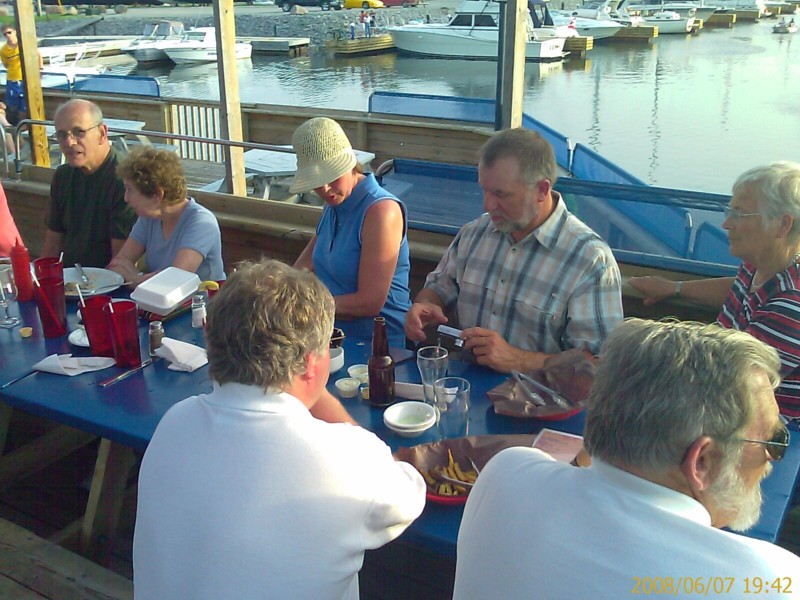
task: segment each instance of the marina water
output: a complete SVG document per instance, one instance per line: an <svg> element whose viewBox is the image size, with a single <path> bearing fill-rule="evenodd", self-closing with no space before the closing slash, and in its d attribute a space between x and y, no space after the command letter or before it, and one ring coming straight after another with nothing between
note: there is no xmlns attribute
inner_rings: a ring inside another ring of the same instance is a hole
<svg viewBox="0 0 800 600"><path fill-rule="evenodd" d="M570 137L573 142L582 142L651 185L729 194L734 179L749 167L781 159L800 161L800 34L772 34L773 19L757 23L738 23L731 29L704 28L698 36L659 36L652 45L599 42L585 58L571 58L562 63L526 64L524 109L527 113ZM367 110L369 94L377 90L487 98L495 97L496 62L413 58L393 53L359 58L333 58L319 54L297 58L254 57L251 61L238 61L241 102ZM219 98L216 65L146 69L114 68L115 72L155 76L160 80L164 96L211 99Z"/></svg>

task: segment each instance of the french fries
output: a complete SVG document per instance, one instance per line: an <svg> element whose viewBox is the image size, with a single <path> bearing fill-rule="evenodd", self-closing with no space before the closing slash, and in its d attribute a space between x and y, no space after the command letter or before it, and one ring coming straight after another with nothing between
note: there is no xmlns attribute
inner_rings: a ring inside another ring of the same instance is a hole
<svg viewBox="0 0 800 600"><path fill-rule="evenodd" d="M442 476L467 483L474 483L477 478L477 474L475 470L463 470L457 461L455 461L451 451L448 448L448 465L443 467L439 466L433 468L429 470L420 470L425 479L429 487L439 495L452 496L462 495L467 493L467 487L458 485L457 483L440 481Z"/></svg>

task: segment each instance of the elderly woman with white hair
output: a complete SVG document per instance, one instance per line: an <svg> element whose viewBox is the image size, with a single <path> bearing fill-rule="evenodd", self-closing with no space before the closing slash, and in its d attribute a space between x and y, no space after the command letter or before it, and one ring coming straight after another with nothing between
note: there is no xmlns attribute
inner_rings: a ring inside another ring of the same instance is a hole
<svg viewBox="0 0 800 600"><path fill-rule="evenodd" d="M680 297L712 307L723 305L716 322L721 326L748 332L777 350L780 357L782 382L776 391L776 398L784 415L800 424L800 163L781 161L748 170L739 177L733 187L733 195L722 227L727 230L731 254L743 260L735 278L719 278L677 282L658 277L635 277L630 279L631 285L645 295L645 304L651 304L670 297Z"/></svg>
<svg viewBox="0 0 800 600"><path fill-rule="evenodd" d="M352 336L364 339L371 338L374 316L385 317L391 346L403 347L405 342L404 327L405 315L411 303L408 282L410 267L407 237L407 213L402 202L380 186L374 176L362 172L347 136L337 122L327 118L314 118L300 125L293 135L292 143L297 155L297 172L290 190L294 193L313 190L326 204L314 236L295 263L295 267L313 270L334 296L336 308L336 325Z"/></svg>

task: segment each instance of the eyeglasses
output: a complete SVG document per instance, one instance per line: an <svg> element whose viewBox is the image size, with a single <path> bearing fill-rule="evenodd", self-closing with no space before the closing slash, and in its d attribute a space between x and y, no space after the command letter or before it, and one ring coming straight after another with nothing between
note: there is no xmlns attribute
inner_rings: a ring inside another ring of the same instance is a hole
<svg viewBox="0 0 800 600"><path fill-rule="evenodd" d="M87 129L85 129L78 127L74 127L69 130L57 130L55 134L56 139L60 142L64 142L70 137L71 137L77 140L81 140L85 138L88 132L93 129L97 128L103 123L101 122Z"/></svg>
<svg viewBox="0 0 800 600"><path fill-rule="evenodd" d="M742 212L737 209L727 206L724 208L724 212L726 219L729 218L734 220L738 220L746 217L761 216L761 212L750 213L746 213Z"/></svg>
<svg viewBox="0 0 800 600"><path fill-rule="evenodd" d="M747 442L761 444L765 445L768 453L774 461L780 461L784 456L790 440L790 434L786 426L786 420L781 416L781 428L775 432L770 440L757 440L741 438L736 439L741 442Z"/></svg>

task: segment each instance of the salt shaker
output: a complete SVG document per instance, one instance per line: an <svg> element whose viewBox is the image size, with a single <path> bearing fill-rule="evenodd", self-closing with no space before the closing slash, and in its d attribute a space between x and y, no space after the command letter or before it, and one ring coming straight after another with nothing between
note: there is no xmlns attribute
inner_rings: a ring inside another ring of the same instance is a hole
<svg viewBox="0 0 800 600"><path fill-rule="evenodd" d="M164 333L163 325L161 321L154 321L149 324L149 356L156 356L155 350L161 346Z"/></svg>

